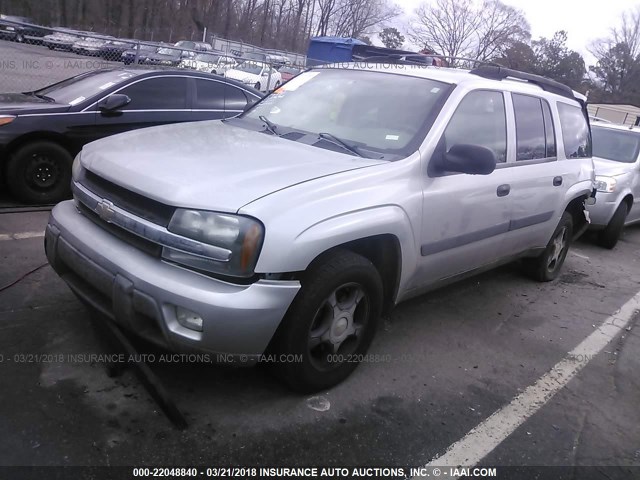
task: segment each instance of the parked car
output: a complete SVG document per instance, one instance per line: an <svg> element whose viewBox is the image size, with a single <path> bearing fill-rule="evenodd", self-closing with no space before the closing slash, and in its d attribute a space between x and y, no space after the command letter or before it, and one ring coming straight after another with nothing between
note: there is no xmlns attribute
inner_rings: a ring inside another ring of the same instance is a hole
<svg viewBox="0 0 640 480"><path fill-rule="evenodd" d="M137 69L103 69L82 74L34 92L0 95L0 171L6 172L5 183L12 194L20 200L30 203L53 203L68 196L72 160L84 144L106 136L135 129L162 124L226 118L240 114L247 106L262 97L260 93L238 82L199 72L173 71L156 71Z"/></svg>
<svg viewBox="0 0 640 480"><path fill-rule="evenodd" d="M201 53L192 58L186 58L182 59L179 65L179 67L192 69L204 72L222 75L228 70L236 66L237 62L234 57L226 55L219 53Z"/></svg>
<svg viewBox="0 0 640 480"><path fill-rule="evenodd" d="M179 66L182 59L189 56L189 52L184 51L172 45L165 45L158 47L156 51L148 54L147 54L143 61L138 62L147 65L174 66Z"/></svg>
<svg viewBox="0 0 640 480"><path fill-rule="evenodd" d="M268 64L252 61L245 61L225 72L225 77L234 79L240 81L245 84L253 86L257 90L264 92L268 92L277 88L281 85L282 81L280 73Z"/></svg>
<svg viewBox="0 0 640 480"><path fill-rule="evenodd" d="M43 37L51 32L47 28L36 25L34 21L27 17L4 15L0 15L0 39L10 40L19 42L40 43Z"/></svg>
<svg viewBox="0 0 640 480"><path fill-rule="evenodd" d="M640 222L640 128L604 123L597 123L592 126L593 146L593 154L596 172L596 181L598 193L595 204L588 207L591 220L591 229L597 231L598 243L602 246L610 249L615 247L625 226L635 223Z"/></svg>
<svg viewBox="0 0 640 480"><path fill-rule="evenodd" d="M322 390L344 380L364 356L373 338L381 315L399 302L468 275L522 257L531 276L546 282L558 276L573 237L587 228L584 204L593 193L594 175L585 98L557 82L503 68L481 67L471 72L402 65L353 65L349 68L319 68L304 72L237 118L216 122L165 126L132 132L86 145L73 163L73 200L60 203L52 211L44 238L49 262L81 299L128 331L175 350L216 352L245 365L266 360L291 387L304 391Z"/></svg>
<svg viewBox="0 0 640 480"><path fill-rule="evenodd" d="M71 51L73 45L77 42L82 40L86 37L79 32L67 29L57 29L54 33L47 35L43 38L42 44L52 50L58 50Z"/></svg>
<svg viewBox="0 0 640 480"><path fill-rule="evenodd" d="M289 80L297 75L302 72L302 69L300 69L295 67L287 66L283 66L277 71L280 73L281 77L282 83L289 81Z"/></svg>
<svg viewBox="0 0 640 480"><path fill-rule="evenodd" d="M71 47L71 51L75 53L80 55L95 56L99 56L102 49L113 37L92 36L88 36L74 43Z"/></svg>
<svg viewBox="0 0 640 480"><path fill-rule="evenodd" d="M192 50L202 52L209 52L213 51L213 46L205 42L190 41L184 40L183 41L179 41L174 44L174 46L180 48L184 50Z"/></svg>
<svg viewBox="0 0 640 480"><path fill-rule="evenodd" d="M136 48L137 42L136 40L119 39L114 39L106 42L99 50L99 54L103 59L111 61L121 61L122 54L127 51Z"/></svg>
<svg viewBox="0 0 640 480"><path fill-rule="evenodd" d="M121 60L125 65L129 65L136 62L136 55L137 57L137 63L140 64L144 63L144 62L148 56L155 53L160 45L147 43L142 44L142 43L131 49L124 51L121 56Z"/></svg>

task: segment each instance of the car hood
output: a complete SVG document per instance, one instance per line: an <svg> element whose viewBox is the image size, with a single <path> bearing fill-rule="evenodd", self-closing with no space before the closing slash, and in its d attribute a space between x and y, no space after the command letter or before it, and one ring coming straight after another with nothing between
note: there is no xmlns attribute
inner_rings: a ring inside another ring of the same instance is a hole
<svg viewBox="0 0 640 480"><path fill-rule="evenodd" d="M257 82L261 77L258 75L233 69L226 70L225 76L232 79L238 80L244 83L252 83Z"/></svg>
<svg viewBox="0 0 640 480"><path fill-rule="evenodd" d="M94 173L132 191L161 202L175 206L229 212L235 212L248 203L282 189L324 176L387 163L383 161L355 157L238 127L219 121L208 121L156 127L133 131L99 140L85 146L81 155L82 165Z"/></svg>
<svg viewBox="0 0 640 480"><path fill-rule="evenodd" d="M604 159L597 157L593 157L595 172L596 175L609 176L616 176L625 174L631 172L635 168L633 163L627 163Z"/></svg>
<svg viewBox="0 0 640 480"><path fill-rule="evenodd" d="M45 109L49 113L57 113L66 111L71 107L66 104L53 103L33 96L20 93L7 93L5 94L0 94L0 114L8 114L10 113L25 114L30 110L42 113Z"/></svg>

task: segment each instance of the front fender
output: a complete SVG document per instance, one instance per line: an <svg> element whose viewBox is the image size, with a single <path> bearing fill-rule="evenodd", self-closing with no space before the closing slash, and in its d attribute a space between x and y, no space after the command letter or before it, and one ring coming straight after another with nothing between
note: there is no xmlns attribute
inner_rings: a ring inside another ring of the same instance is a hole
<svg viewBox="0 0 640 480"><path fill-rule="evenodd" d="M352 241L374 236L388 234L395 236L399 241L402 257L402 275L401 284L415 268L417 251L412 225L405 211L397 205L386 205L344 213L328 218L309 226L291 238L291 243L283 243L280 236L270 238L267 234L255 272L267 273L304 271L315 258L327 250Z"/></svg>

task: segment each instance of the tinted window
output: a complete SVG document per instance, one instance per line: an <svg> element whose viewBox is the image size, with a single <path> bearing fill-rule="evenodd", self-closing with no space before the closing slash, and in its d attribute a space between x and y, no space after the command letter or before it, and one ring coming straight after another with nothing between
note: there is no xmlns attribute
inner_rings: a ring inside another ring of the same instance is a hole
<svg viewBox="0 0 640 480"><path fill-rule="evenodd" d="M123 109L127 110L136 110L159 109L163 110L174 109L183 109L187 108L187 79L176 77L167 77L163 78L156 78L144 80L125 88L119 93L127 95L131 98L131 102Z"/></svg>
<svg viewBox="0 0 640 480"><path fill-rule="evenodd" d="M497 162L506 162L506 121L504 100L502 92L486 91L475 91L468 94L461 102L457 108L446 129L443 137L445 152L449 151L451 147L457 144L472 144L487 147L495 153Z"/></svg>
<svg viewBox="0 0 640 480"><path fill-rule="evenodd" d="M580 107L557 102L564 145L565 154L567 158L591 157L591 140L588 125L585 117Z"/></svg>
<svg viewBox="0 0 640 480"><path fill-rule="evenodd" d="M622 130L607 128L595 127L592 129L593 141L593 156L626 163L632 163L637 160L640 149L640 134L636 131Z"/></svg>
<svg viewBox="0 0 640 480"><path fill-rule="evenodd" d="M196 102L193 108L196 109L224 109L226 85L222 82L198 79L196 82Z"/></svg>
<svg viewBox="0 0 640 480"><path fill-rule="evenodd" d="M546 150L545 129L541 102L539 98L529 96L512 94L514 107L516 127L516 160L528 160L545 158L546 154Z"/></svg>
<svg viewBox="0 0 640 480"><path fill-rule="evenodd" d="M549 105L544 99L542 102L545 128L546 144L546 157L555 157L557 154L554 126Z"/></svg>

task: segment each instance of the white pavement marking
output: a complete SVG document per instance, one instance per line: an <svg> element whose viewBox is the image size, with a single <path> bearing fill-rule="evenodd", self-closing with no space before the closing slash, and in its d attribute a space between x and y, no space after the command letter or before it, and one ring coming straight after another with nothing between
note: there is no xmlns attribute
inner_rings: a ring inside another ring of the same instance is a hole
<svg viewBox="0 0 640 480"><path fill-rule="evenodd" d="M608 343L627 327L640 307L640 291L615 313L609 317L562 360L536 382L515 398L507 405L493 414L469 432L460 440L449 447L444 454L431 460L425 467L442 466L472 466L477 464L546 403L560 390L597 354L603 350Z"/></svg>
<svg viewBox="0 0 640 480"><path fill-rule="evenodd" d="M11 234L0 234L0 241L17 240L33 238L42 237L44 236L44 231L39 232L23 232Z"/></svg>

